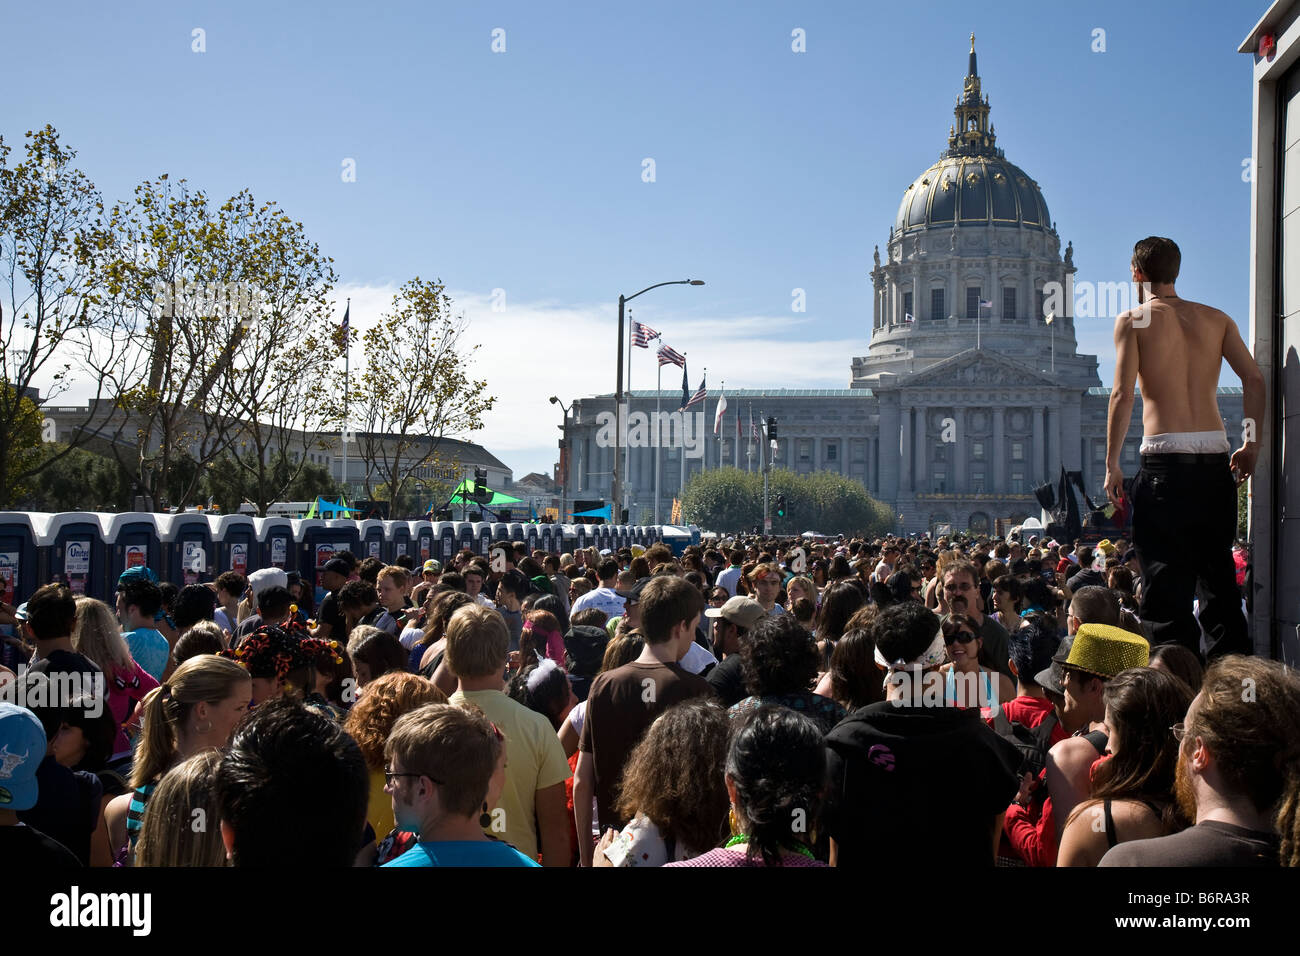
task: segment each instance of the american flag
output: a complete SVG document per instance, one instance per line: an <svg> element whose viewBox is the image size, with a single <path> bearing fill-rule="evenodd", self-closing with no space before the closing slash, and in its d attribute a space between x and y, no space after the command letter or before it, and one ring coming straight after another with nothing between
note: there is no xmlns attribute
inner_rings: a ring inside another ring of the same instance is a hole
<svg viewBox="0 0 1300 956"><path fill-rule="evenodd" d="M345 311L345 316L343 317L341 329L342 335L342 344L344 348L347 348L349 340L350 318L350 300Z"/></svg>
<svg viewBox="0 0 1300 956"><path fill-rule="evenodd" d="M758 428L754 421L751 406L750 411L750 422L751 440L758 441L761 437Z"/></svg>
<svg viewBox="0 0 1300 956"><path fill-rule="evenodd" d="M660 337L660 333L650 327L640 323L634 320L632 324L632 345L637 347L648 348L649 342Z"/></svg>
<svg viewBox="0 0 1300 956"><path fill-rule="evenodd" d="M686 403L681 410L684 411L696 405L704 402L707 396L706 381L706 377L702 379L701 384L695 393Z"/></svg>
<svg viewBox="0 0 1300 956"><path fill-rule="evenodd" d="M661 345L657 353L659 366L670 364L685 368L686 359L683 355L670 347L666 345Z"/></svg>

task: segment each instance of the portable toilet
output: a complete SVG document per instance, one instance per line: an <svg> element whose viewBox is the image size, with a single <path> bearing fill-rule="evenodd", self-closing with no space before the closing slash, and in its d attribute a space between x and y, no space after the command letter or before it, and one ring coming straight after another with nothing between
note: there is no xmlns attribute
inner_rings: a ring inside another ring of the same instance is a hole
<svg viewBox="0 0 1300 956"><path fill-rule="evenodd" d="M596 546L600 551L611 549L611 526L606 524L596 526Z"/></svg>
<svg viewBox="0 0 1300 956"><path fill-rule="evenodd" d="M253 518L256 538L259 546L258 558L256 564L257 568L278 568L288 571L297 569L296 553L294 545L294 531L291 519L284 517Z"/></svg>
<svg viewBox="0 0 1300 956"><path fill-rule="evenodd" d="M585 549L592 545L593 541L591 533L593 529L592 526L584 524L577 524L573 526L576 540L575 545L580 549Z"/></svg>
<svg viewBox="0 0 1300 956"><path fill-rule="evenodd" d="M431 522L423 520L413 520L408 522L411 532L411 541L414 555L416 559L417 567L430 558L434 557L433 548L433 530Z"/></svg>
<svg viewBox="0 0 1300 956"><path fill-rule="evenodd" d="M491 525L491 539L492 543L505 543L511 541L510 532L510 524L503 522L493 522Z"/></svg>
<svg viewBox="0 0 1300 956"><path fill-rule="evenodd" d="M391 554L390 549L386 547L386 537L384 523L381 519L363 519L358 524L358 531L362 553L357 556L362 559L372 557L388 564Z"/></svg>
<svg viewBox="0 0 1300 956"><path fill-rule="evenodd" d="M559 526L547 523L536 526L541 549L549 553L559 553L560 548L556 546L556 542L555 529Z"/></svg>
<svg viewBox="0 0 1300 956"><path fill-rule="evenodd" d="M156 516L163 556L163 564L155 567L160 579L182 587L199 583L212 577L217 560L208 516L201 512L186 512Z"/></svg>
<svg viewBox="0 0 1300 956"><path fill-rule="evenodd" d="M489 555L492 541L492 524L488 522L477 522L472 524L476 545L475 550L477 554L485 556Z"/></svg>
<svg viewBox="0 0 1300 956"><path fill-rule="evenodd" d="M412 554L410 525L407 521L399 520L391 520L384 523L391 550L391 557L394 563L399 556Z"/></svg>
<svg viewBox="0 0 1300 956"><path fill-rule="evenodd" d="M359 534L358 522L351 519L326 519L326 525L338 546L335 551L346 550L352 553L359 563L366 555L362 553L362 547Z"/></svg>
<svg viewBox="0 0 1300 956"><path fill-rule="evenodd" d="M456 526L454 522L446 521L440 521L433 524L436 556L441 563L445 566L454 554L456 550Z"/></svg>
<svg viewBox="0 0 1300 956"><path fill-rule="evenodd" d="M476 543L474 529L474 525L468 521L455 522L456 536L456 546L458 550L464 549L468 549L472 551L476 550Z"/></svg>
<svg viewBox="0 0 1300 956"><path fill-rule="evenodd" d="M43 513L0 512L0 599L11 605L23 603L44 580L38 564L38 536L45 534L51 515Z"/></svg>
<svg viewBox="0 0 1300 956"><path fill-rule="evenodd" d="M541 548L540 526L536 523L532 523L521 527L522 538L525 542L530 554L535 551Z"/></svg>
<svg viewBox="0 0 1300 956"><path fill-rule="evenodd" d="M214 568L216 575L228 571L234 571L246 576L260 567L260 543L252 517L247 515L229 514L217 516L211 514L208 519L212 534L216 561Z"/></svg>
<svg viewBox="0 0 1300 956"><path fill-rule="evenodd" d="M624 524L615 526L616 548L620 549L629 547L631 543L630 529L628 525Z"/></svg>
<svg viewBox="0 0 1300 956"><path fill-rule="evenodd" d="M349 522L338 520L310 519L293 519L295 549L298 555L298 570L304 581L310 581L314 589L314 605L318 608L327 593L321 579L323 567L336 553L346 550L356 553L356 527L334 527L338 525L347 526Z"/></svg>
<svg viewBox="0 0 1300 956"><path fill-rule="evenodd" d="M96 592L113 595L118 578L125 569L138 566L152 568L161 578L164 565L162 548L155 513L133 512L101 516L101 531L105 546L104 552L106 559L101 568L102 580L96 582Z"/></svg>

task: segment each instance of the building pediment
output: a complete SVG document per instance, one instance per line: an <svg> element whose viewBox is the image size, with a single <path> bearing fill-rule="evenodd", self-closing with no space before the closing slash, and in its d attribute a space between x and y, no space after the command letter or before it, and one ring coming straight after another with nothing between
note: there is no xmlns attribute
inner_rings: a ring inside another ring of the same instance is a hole
<svg viewBox="0 0 1300 956"><path fill-rule="evenodd" d="M992 351L969 349L914 374L899 377L897 386L902 388L919 387L977 387L984 386L1021 387L1060 387L1061 383L1020 363Z"/></svg>

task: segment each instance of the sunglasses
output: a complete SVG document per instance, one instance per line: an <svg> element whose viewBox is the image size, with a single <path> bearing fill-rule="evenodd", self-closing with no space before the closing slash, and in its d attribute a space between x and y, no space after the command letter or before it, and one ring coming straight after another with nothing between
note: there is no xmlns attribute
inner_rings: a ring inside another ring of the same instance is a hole
<svg viewBox="0 0 1300 956"><path fill-rule="evenodd" d="M956 642L967 643L976 640L976 635L969 631L963 630L950 635L945 635L945 643L949 645Z"/></svg>
<svg viewBox="0 0 1300 956"><path fill-rule="evenodd" d="M401 772L393 771L388 768L384 768L383 772L385 777L386 784L391 786L395 777L412 777L416 778L423 777L427 777L437 785L441 786L442 782L425 773L411 772Z"/></svg>

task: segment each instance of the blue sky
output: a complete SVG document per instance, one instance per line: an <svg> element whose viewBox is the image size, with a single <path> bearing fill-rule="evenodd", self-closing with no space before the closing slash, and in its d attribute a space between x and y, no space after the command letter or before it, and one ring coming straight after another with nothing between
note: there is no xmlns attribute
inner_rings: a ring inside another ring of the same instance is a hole
<svg viewBox="0 0 1300 956"><path fill-rule="evenodd" d="M903 191L943 150L973 31L999 146L1040 184L1063 241L1073 240L1079 280L1126 281L1132 243L1145 234L1173 236L1184 250L1179 294L1223 307L1248 335L1249 196L1241 165L1250 152L1251 59L1234 51L1267 4L1199 2L1057 4L921 2L393 3L380 7L324 1L311 6L244 3L12 5L5 13L8 87L0 134L17 147L25 130L53 123L107 199L127 198L135 184L165 171L223 197L246 187L300 219L335 264L358 327L372 321L396 287L413 276L441 277L471 320L469 339L480 343L479 372L502 399L478 439L522 476L555 462L558 414L545 400L612 391L616 297L666 279L701 277L704 288L669 287L637 299L633 312L689 356L693 383L707 365L711 392L724 380L732 387L846 386L851 355L865 353L871 322L868 274L873 246L885 243ZM1081 351L1098 353L1105 384L1114 366L1108 320L1078 321ZM634 385L652 384L654 361L639 354ZM793 288L806 290L807 313L791 313ZM489 309L493 289L505 289L505 312ZM790 50L795 28L806 32L806 53ZM655 160L655 182L642 182L643 159ZM356 182L341 181L344 160L356 162ZM195 28L203 29L207 52L192 52ZM1105 30L1105 53L1092 52L1095 29ZM504 29L505 53L491 51L496 28Z"/></svg>

